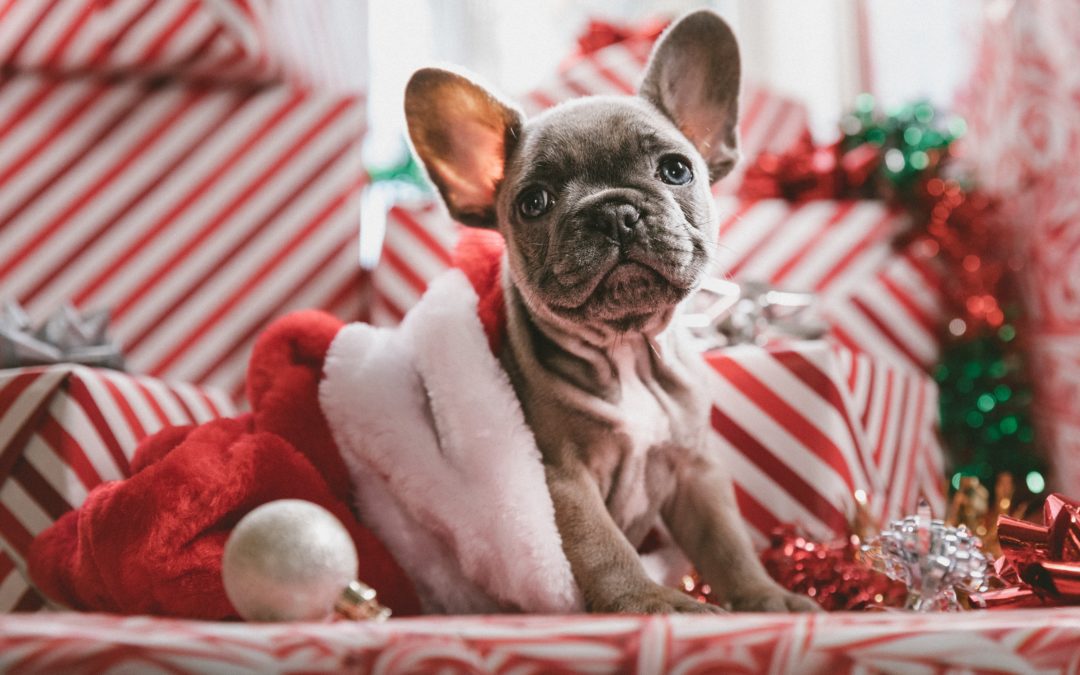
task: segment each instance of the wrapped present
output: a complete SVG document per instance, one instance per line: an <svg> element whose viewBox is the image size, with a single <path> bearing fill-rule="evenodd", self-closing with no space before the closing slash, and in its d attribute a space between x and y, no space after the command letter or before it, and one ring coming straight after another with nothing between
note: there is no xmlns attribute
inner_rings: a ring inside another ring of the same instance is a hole
<svg viewBox="0 0 1080 675"><path fill-rule="evenodd" d="M268 86L254 79L219 82L195 81L199 66L221 71L213 56L220 50L238 63L249 57L207 45L189 65L182 49L214 17L223 25L206 33L251 47L251 60L265 60L262 42L238 38L264 30L256 22L267 2L101 2L82 0L63 3L16 3L0 21L7 36L29 15L35 28L18 33L26 48L7 53L7 75L0 84L0 143L6 149L0 162L0 224L5 244L0 254L0 288L38 322L66 301L85 311L112 308L113 329L132 370L175 380L214 384L239 397L252 338L270 318L295 308L319 307L351 319L361 314L361 276L355 253L360 193L366 180L358 150L364 130L361 89L323 88L289 80ZM91 58L59 73L30 68L23 58L50 47L64 63L83 53L81 29L106 31L116 17L127 17L122 41L112 42L102 59L124 58L127 43L150 47L160 40L163 60L168 52L192 68L167 79L117 74ZM68 31L45 31L53 25L70 26Z"/></svg>
<svg viewBox="0 0 1080 675"><path fill-rule="evenodd" d="M80 75L90 71L118 75L179 76L189 79L267 83L285 79L326 82L326 49L343 49L327 38L335 33L327 28L344 16L362 21L362 9L347 0L326 0L317 6L285 0L175 0L171 2L153 2L149 0L74 0L66 2L12 2L5 8L0 25L0 62L20 70ZM303 42L294 38L312 25L321 39ZM346 62L355 73L364 57ZM354 34L363 28L356 23Z"/></svg>
<svg viewBox="0 0 1080 675"><path fill-rule="evenodd" d="M1013 3L986 9L978 33L980 37L973 73L958 105L970 124L964 147L965 159L985 189L999 199L1004 219L1011 224L1007 245L1014 251L1031 325L1026 326L1026 344L1031 354L1040 434L1051 452L1056 483L1065 493L1080 491L1080 348L1080 204L1075 187L1080 172L1080 114L1076 105L1080 87L1073 65L1080 56L1080 8L1071 3Z"/></svg>
<svg viewBox="0 0 1080 675"><path fill-rule="evenodd" d="M730 466L738 502L758 546L765 546L776 527L793 524L814 540L829 541L846 536L858 512L857 493L865 496L870 518L880 523L914 511L921 497L927 499L936 513L944 513L943 457L936 435L937 392L933 382L922 373L821 340L775 341L765 346L737 345L708 352L705 359L713 367L707 384L713 395L711 426Z"/></svg>
<svg viewBox="0 0 1080 675"><path fill-rule="evenodd" d="M89 491L101 482L120 479L129 473L129 461L139 440L165 426L199 423L235 413L230 399L223 392L182 384L168 384L156 379L62 363L56 366L0 370L0 611L37 609L45 600L26 583L24 558L32 539L64 513L82 503Z"/></svg>
<svg viewBox="0 0 1080 675"><path fill-rule="evenodd" d="M873 354L905 366L927 370L939 357L938 335L946 310L937 269L921 255L918 247L897 250L892 243L908 226L909 216L877 200L812 200L796 204L782 199L747 199L720 197L721 220L718 257L719 269L736 280L765 282L785 290L819 293L822 313L837 341L855 350Z"/></svg>

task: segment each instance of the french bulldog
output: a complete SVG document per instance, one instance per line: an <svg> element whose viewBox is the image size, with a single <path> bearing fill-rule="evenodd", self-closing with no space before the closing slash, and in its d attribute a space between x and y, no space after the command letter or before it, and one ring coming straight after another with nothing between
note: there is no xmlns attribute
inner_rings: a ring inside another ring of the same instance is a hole
<svg viewBox="0 0 1080 675"><path fill-rule="evenodd" d="M737 159L736 129L740 63L737 41L728 25L713 11L696 11L675 22L658 41L637 96L581 98L550 109L530 120L469 77L432 67L415 72L406 88L405 111L412 144L453 217L466 225L499 229L508 246L503 264L508 334L500 355L541 452L562 545L589 612L649 613L723 611L649 580L636 549L655 526L667 531L723 602L734 610L811 611L818 607L808 597L791 594L771 580L756 557L734 500L731 480L708 434L710 402L702 388L704 363L673 320L680 304L697 286L712 264L718 220L710 185L730 172Z"/></svg>

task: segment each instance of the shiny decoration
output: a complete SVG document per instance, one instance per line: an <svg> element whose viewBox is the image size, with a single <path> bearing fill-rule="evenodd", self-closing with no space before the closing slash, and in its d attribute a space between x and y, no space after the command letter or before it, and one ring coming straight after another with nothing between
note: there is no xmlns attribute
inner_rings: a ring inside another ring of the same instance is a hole
<svg viewBox="0 0 1080 675"><path fill-rule="evenodd" d="M761 282L737 282L716 278L707 278L690 302L688 311L682 314L680 320L698 340L703 350L740 344L764 344L775 338L815 339L824 336L828 327L816 313L816 296L812 293L783 291Z"/></svg>
<svg viewBox="0 0 1080 675"><path fill-rule="evenodd" d="M994 580L999 588L972 596L972 604L990 609L1080 604L1080 502L1057 494L1050 494L1044 504L1042 525L1005 515L998 516L997 530L1002 555L996 562Z"/></svg>
<svg viewBox="0 0 1080 675"><path fill-rule="evenodd" d="M800 535L791 526L774 531L769 547L761 553L761 559L767 571L776 581L789 590L808 595L828 611L849 611L888 607L903 607L907 596L907 589L902 583L891 579L879 571L870 568L863 562L858 538L854 536L846 540L829 543L814 542Z"/></svg>
<svg viewBox="0 0 1080 675"><path fill-rule="evenodd" d="M0 309L0 368L5 368L62 363L76 363L97 367L123 369L123 356L120 347L107 336L109 310L104 310L82 314L69 304L65 304L48 316L42 324L36 327L32 326L29 317L18 303L8 301Z"/></svg>
<svg viewBox="0 0 1080 675"><path fill-rule="evenodd" d="M349 585L356 579L358 561L355 545L347 530L329 511L311 502L289 499L270 502L255 509L242 518L231 533L224 549L222 575L227 596L242 617L250 621L309 621L326 619L339 606L346 615L384 617L388 614L372 604L374 596L367 587Z"/></svg>
<svg viewBox="0 0 1080 675"><path fill-rule="evenodd" d="M931 517L929 506L924 501L919 507L917 514L891 523L879 536L863 545L862 550L870 562L890 578L904 583L909 591L905 607L917 611L955 611L962 608L956 591L969 594L985 590L988 576L989 560L981 549L981 540L963 526L953 527Z"/></svg>

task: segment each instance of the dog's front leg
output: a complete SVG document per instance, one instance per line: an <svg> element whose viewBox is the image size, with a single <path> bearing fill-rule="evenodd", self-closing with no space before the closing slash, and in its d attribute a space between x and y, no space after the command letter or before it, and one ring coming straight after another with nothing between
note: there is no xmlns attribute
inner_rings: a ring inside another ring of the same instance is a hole
<svg viewBox="0 0 1080 675"><path fill-rule="evenodd" d="M582 592L588 611L593 612L650 614L680 612L715 613L720 609L699 602L676 590L658 585L647 577L637 553L617 526L607 510L596 482L581 463L572 460L568 466L546 466L546 476L555 511L556 521L573 574Z"/></svg>
<svg viewBox="0 0 1080 675"><path fill-rule="evenodd" d="M666 524L675 540L719 599L737 611L820 611L820 607L808 597L788 592L771 579L756 556L736 503L730 478L714 453L696 457L682 466L677 478L676 490L664 507L662 514Z"/></svg>

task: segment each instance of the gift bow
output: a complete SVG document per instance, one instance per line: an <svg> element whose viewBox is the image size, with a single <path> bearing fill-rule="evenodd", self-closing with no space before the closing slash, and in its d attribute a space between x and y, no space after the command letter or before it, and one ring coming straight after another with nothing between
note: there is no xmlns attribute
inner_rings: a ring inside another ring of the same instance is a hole
<svg viewBox="0 0 1080 675"><path fill-rule="evenodd" d="M1080 604L1080 502L1069 499L1059 494L1051 494L1044 504L1044 524L1040 525L1004 515L998 517L998 533L1002 555L995 563L996 576L1006 587L973 596L973 600L979 605L989 609L1034 606Z"/></svg>
<svg viewBox="0 0 1080 675"><path fill-rule="evenodd" d="M652 42L660 35L670 22L666 19L658 19L649 20L638 24L621 25L599 20L590 20L585 30L578 38L579 55L586 55L594 53L606 47L633 39L640 39Z"/></svg>
<svg viewBox="0 0 1080 675"><path fill-rule="evenodd" d="M783 199L795 202L817 199L838 199L868 197L872 186L872 178L881 161L881 149L867 142L844 152L841 140L829 146L815 146L810 137L805 137L783 154L763 153L748 167L739 190L739 196L745 199Z"/></svg>

